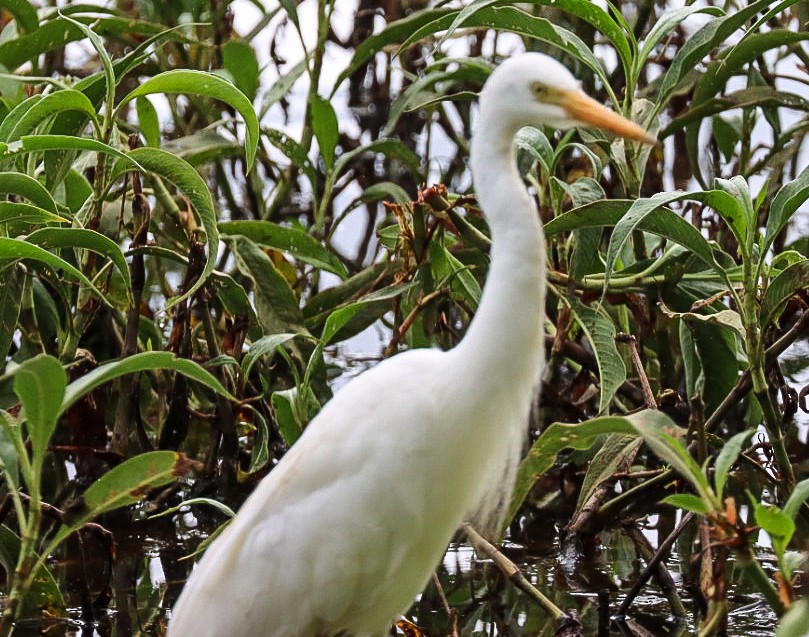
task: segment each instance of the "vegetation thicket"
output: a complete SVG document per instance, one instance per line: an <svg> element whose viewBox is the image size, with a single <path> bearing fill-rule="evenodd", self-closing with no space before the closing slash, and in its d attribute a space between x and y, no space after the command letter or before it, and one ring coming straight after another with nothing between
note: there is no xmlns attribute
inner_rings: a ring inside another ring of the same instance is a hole
<svg viewBox="0 0 809 637"><path fill-rule="evenodd" d="M799 0L691 3L614 0L343 2L316 0L243 3L259 16L254 29L239 34L228 0L124 0L97 5L0 0L0 470L0 564L5 572L1 634L23 634L33 622L64 631L68 612L87 627L115 606L115 634L162 634L162 619L191 563L173 558L197 548L189 519L222 521L253 486L296 439L326 399L348 340L372 327L384 336L386 357L404 348L451 347L463 337L487 274L489 237L471 189L466 161L477 92L498 61L519 50L540 50L558 58L581 78L587 91L656 134L662 144L647 148L590 130L520 132L516 150L521 171L537 199L548 239L547 368L505 534L528 551L553 537L553 551L630 551L649 566L643 573L622 573L634 585L611 610L632 617L634 596L652 576L674 614L703 635L727 635L734 586L761 601L781 637L804 636L809 606L803 595L809 526L806 418L809 389L809 243L806 210L809 197L809 5ZM411 612L430 634L492 632L553 634L557 627L493 581L466 585L442 579L453 612L436 614L436 594L422 596ZM153 588L146 572L152 554L124 561L119 548L131 532L146 537L159 528L170 588ZM89 546L104 546L110 557L100 577L78 577L55 561L84 565ZM587 631L598 621L592 606L557 589L554 601L565 609L578 604ZM660 546L650 545L649 518L654 516Z"/></svg>

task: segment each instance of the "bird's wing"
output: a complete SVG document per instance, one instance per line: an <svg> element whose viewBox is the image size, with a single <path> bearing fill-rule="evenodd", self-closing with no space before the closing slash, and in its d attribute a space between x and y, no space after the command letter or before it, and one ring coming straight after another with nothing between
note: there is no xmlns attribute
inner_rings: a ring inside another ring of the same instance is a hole
<svg viewBox="0 0 809 637"><path fill-rule="evenodd" d="M436 393L430 385L440 381L441 352L419 350L395 357L370 370L343 388L312 422L296 444L244 504L234 522L208 550L183 596L208 602L214 609L219 590L235 587L242 592L238 599L240 625L215 628L215 620L201 617L186 620L180 599L175 617L197 624L175 634L248 636L305 637L367 627L367 633L384 630L392 612L389 588L400 584L389 579L422 579L430 574L410 573L405 565L412 556L412 538L421 536L425 521L417 514L429 488L416 465L434 446L429 434L438 420L440 388ZM361 617L374 626L358 627L349 623ZM407 606L407 593L400 605Z"/></svg>

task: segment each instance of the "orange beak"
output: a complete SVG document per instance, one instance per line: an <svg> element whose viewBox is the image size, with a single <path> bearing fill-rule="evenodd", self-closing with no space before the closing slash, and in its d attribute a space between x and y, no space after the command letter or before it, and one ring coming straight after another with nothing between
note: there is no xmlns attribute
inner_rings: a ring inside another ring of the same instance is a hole
<svg viewBox="0 0 809 637"><path fill-rule="evenodd" d="M642 142L648 144L656 145L660 143L640 126L604 106L581 91L559 91L560 95L559 104L576 120L604 130L608 130L622 137Z"/></svg>

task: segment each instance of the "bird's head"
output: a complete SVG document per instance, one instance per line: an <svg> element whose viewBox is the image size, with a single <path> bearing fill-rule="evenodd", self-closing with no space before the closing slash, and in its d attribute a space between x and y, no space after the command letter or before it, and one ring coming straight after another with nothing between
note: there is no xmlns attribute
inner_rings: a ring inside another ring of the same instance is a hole
<svg viewBox="0 0 809 637"><path fill-rule="evenodd" d="M529 125L536 126L548 126L563 129L579 126L591 126L610 131L620 136L651 144L658 143L642 127L614 112L588 96L581 90L579 82L568 69L552 57L539 53L526 53L505 61L492 73L481 95L481 108L487 108L487 104L496 105L498 112L510 119L515 128Z"/></svg>

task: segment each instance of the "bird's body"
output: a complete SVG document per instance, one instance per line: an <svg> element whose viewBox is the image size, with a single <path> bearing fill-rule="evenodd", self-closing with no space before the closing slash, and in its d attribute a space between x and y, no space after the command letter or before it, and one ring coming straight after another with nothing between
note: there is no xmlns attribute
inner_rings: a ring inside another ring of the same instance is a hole
<svg viewBox="0 0 809 637"><path fill-rule="evenodd" d="M588 119L567 115L566 106L537 99L539 83L554 96L570 93L573 99L585 100L575 79L557 61L540 54L527 54L504 63L492 75L480 96L480 112L471 151L472 170L479 202L488 219L493 239L490 271L478 311L463 341L451 351L419 350L396 355L349 383L327 404L269 476L257 487L228 528L206 551L173 610L167 637L328 637L340 634L359 637L383 635L426 583L460 522L468 518L490 529L496 528L509 499L543 358L542 337L545 248L540 222L511 155L514 136L521 126L547 124L569 127ZM638 139L645 135L642 129L597 105L601 124Z"/></svg>

